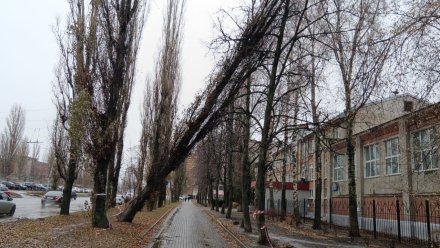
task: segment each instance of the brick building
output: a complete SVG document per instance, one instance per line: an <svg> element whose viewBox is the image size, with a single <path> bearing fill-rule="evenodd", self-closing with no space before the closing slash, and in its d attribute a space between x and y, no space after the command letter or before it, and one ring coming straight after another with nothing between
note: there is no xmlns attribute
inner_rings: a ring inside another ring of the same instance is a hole
<svg viewBox="0 0 440 248"><path fill-rule="evenodd" d="M389 208L401 208L402 214L413 212L415 208L427 199L436 202L440 202L440 178L438 158L439 151L440 117L440 103L429 105L410 96L400 96L383 101L379 104L373 104L365 107L357 117L354 135L355 145L355 169L357 202L361 228L366 228L371 218L369 207L374 200L376 206L385 206ZM347 166L344 123L326 129L328 147L322 153L322 179L323 184L322 199L322 207L323 219L341 225L348 225L348 166ZM298 173L299 177L309 182L307 202L307 213L309 217L313 217L314 208L315 182L313 140L313 134L308 134L298 141L297 155L298 159ZM329 199L332 203L332 216L329 215L330 208ZM396 206L396 201L402 204ZM336 119L335 124L340 120Z"/></svg>

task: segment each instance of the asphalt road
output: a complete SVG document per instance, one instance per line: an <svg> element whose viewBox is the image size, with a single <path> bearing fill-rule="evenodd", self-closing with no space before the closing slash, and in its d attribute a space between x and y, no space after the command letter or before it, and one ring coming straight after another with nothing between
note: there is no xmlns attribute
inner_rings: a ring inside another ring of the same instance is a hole
<svg viewBox="0 0 440 248"><path fill-rule="evenodd" d="M59 205L47 205L44 207L41 206L41 197L27 195L25 192L16 191L16 193L20 194L24 197L20 198L14 198L13 201L16 205L16 210L14 216L10 217L6 216L0 216L0 223L5 222L13 221L17 219L27 218L28 219L36 219L41 218L58 215L60 210ZM84 203L86 199L90 203L90 197L79 197L75 200L72 199L70 207L70 212L75 212L80 211L84 209Z"/></svg>

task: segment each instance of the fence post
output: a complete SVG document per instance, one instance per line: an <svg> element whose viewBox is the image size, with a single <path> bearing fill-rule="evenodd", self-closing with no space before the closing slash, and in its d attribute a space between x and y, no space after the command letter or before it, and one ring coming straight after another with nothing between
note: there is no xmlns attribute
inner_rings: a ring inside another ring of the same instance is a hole
<svg viewBox="0 0 440 248"><path fill-rule="evenodd" d="M303 214L304 214L303 218L304 224L306 220L306 199L304 198L303 204L304 202L303 207Z"/></svg>
<svg viewBox="0 0 440 248"><path fill-rule="evenodd" d="M429 204L429 200L425 200L426 208L426 218L427 228L428 236L428 240L431 244L431 234L430 219Z"/></svg>
<svg viewBox="0 0 440 248"><path fill-rule="evenodd" d="M332 198L330 198L329 201L329 220L330 228L332 228Z"/></svg>
<svg viewBox="0 0 440 248"><path fill-rule="evenodd" d="M401 227L400 210L400 206L399 199L397 199L396 202L397 219L398 231L398 240L400 244L401 241Z"/></svg>
<svg viewBox="0 0 440 248"><path fill-rule="evenodd" d="M375 199L373 199L373 226L374 234L374 238L377 239L377 235L376 222L376 208Z"/></svg>

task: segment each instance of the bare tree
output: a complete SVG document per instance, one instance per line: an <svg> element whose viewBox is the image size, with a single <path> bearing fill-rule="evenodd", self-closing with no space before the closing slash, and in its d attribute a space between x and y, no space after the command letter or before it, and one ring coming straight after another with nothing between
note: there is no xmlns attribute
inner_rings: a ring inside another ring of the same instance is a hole
<svg viewBox="0 0 440 248"><path fill-rule="evenodd" d="M96 2L97 36L98 42L95 51L99 56L96 61L96 82L90 81L84 82L87 95L89 99L91 112L88 116L88 125L86 126L87 142L86 152L92 159L94 183L94 195L92 207L92 223L93 227L107 228L109 224L106 214L107 178L108 173L112 181L110 190L115 194L117 185L113 180L118 181L119 169L114 167L117 149L123 149L118 145L125 127L125 117L130 99L133 84L136 58L141 32L143 25L145 9L145 1L139 0L128 1L120 0Z"/></svg>
<svg viewBox="0 0 440 248"><path fill-rule="evenodd" d="M398 2L392 6L393 14L398 17L392 26L392 35L395 39L395 44L393 48L393 57L390 61L391 67L389 80L393 83L389 86L394 93L408 93L418 96L422 99L431 99L435 101L440 95L440 72L438 65L440 61L437 55L440 51L439 39L440 35L440 0L428 1L416 0L402 3Z"/></svg>
<svg viewBox="0 0 440 248"><path fill-rule="evenodd" d="M101 175L107 174L107 179L100 182L105 182L106 189L101 189L95 181L95 187L99 187L97 193L106 193L106 197L99 197L95 199L100 203L102 199L106 199L106 206L114 206L122 160L124 131L126 126L127 113L130 103L131 93L134 81L136 59L143 26L147 0L135 0L131 1L119 0L98 2L99 38L103 44L97 47L99 53L97 74L100 86L88 92L92 97L94 107L103 109L96 109L92 126L101 127L102 131L99 135L108 136L104 140L92 134L92 144L98 150L90 152L96 160L95 179ZM101 123L102 114L107 119L106 123ZM105 221L100 225L97 217L97 226L106 226ZM100 204L98 204L96 213L101 212Z"/></svg>
<svg viewBox="0 0 440 248"><path fill-rule="evenodd" d="M47 161L49 168L49 188L52 190L56 190L57 188L58 182L60 178L57 167L56 159L55 155L55 151L53 145L51 145L51 147L47 155Z"/></svg>
<svg viewBox="0 0 440 248"><path fill-rule="evenodd" d="M163 35L163 46L161 50L160 57L156 67L156 74L151 86L147 86L147 90L144 102L144 128L141 147L142 149L141 154L148 154L148 175L156 175L163 165L160 163L168 158L171 147L172 135L177 109L177 100L180 87L180 81L181 77L180 70L180 53L182 36L183 12L185 1L168 1L164 20ZM165 178L159 183L160 188L154 195L159 197L158 207L162 207L164 199L164 193L166 185ZM149 200L149 209L151 210L157 198L152 196Z"/></svg>
<svg viewBox="0 0 440 248"><path fill-rule="evenodd" d="M29 152L29 143L27 139L28 138L23 138L23 140L20 145L15 162L16 163L15 170L15 175L19 178L23 178L26 176L25 169L26 164L28 160Z"/></svg>
<svg viewBox="0 0 440 248"><path fill-rule="evenodd" d="M2 164L2 169L1 173L4 177L8 177L13 171L15 161L18 157L19 152L24 140L23 139L23 135L25 123L25 112L23 108L19 105L14 105L11 110L6 120L6 126L1 135L0 142L0 160Z"/></svg>
<svg viewBox="0 0 440 248"><path fill-rule="evenodd" d="M113 183L114 178L119 176L118 168L114 169L115 161L121 158L115 154L123 148L118 142L122 140L125 124L126 114L130 100L137 51L144 18L145 2L140 0L126 1L91 1L89 5L85 4L83 0L70 0L70 14L68 22L67 37L58 32L59 44L62 52L61 67L57 72L58 90L55 95L58 97L60 122L69 132L63 136L69 138L70 147L69 157L75 159L79 156L74 152L83 150L87 153L93 169L94 183L93 214L92 223L94 227L109 227L106 215L106 197L107 176L109 172ZM84 134L81 145L77 145L75 141L80 135L76 135L72 140L73 126L81 122L80 129ZM80 119L72 118L74 113L80 109L72 108L76 104L84 107Z"/></svg>
<svg viewBox="0 0 440 248"><path fill-rule="evenodd" d="M250 187L251 182L250 171L251 167L249 151L250 141L250 131L251 127L250 114L251 82L251 78L249 78L245 87L245 98L243 111L245 113L241 115L242 119L242 130L241 147L242 155L241 153L242 173L241 185L242 195L242 202L243 217L241 225L244 228L245 232L252 232L252 228L250 220L249 208L250 200Z"/></svg>
<svg viewBox="0 0 440 248"><path fill-rule="evenodd" d="M275 98L276 93L281 81L283 74L287 67L286 64L290 56L290 54L304 27L303 26L304 15L310 7L308 1L291 3L289 0L283 2L283 8L279 15L279 20L274 41L274 46L271 51L272 55L268 63L267 73L268 75L268 82L265 88L266 104L265 102L264 113L261 123L261 138L257 166L258 169L256 181L256 199L257 209L260 213L257 219L257 223L259 231L259 236L258 243L266 245L268 241L265 230L265 217L264 213L265 207L265 191L266 173L269 166L268 159L269 152L272 141L276 134L275 129L274 107L279 100ZM288 33L287 24L292 25L294 31L293 34Z"/></svg>
<svg viewBox="0 0 440 248"><path fill-rule="evenodd" d="M117 218L121 221L132 221L136 213L142 208L143 204L157 189L157 184L180 165L179 161L183 160L197 143L215 126L220 116L243 83L255 69L259 66L265 55L260 53L265 45L265 34L272 26L274 19L274 13L277 13L280 7L279 2L263 1L254 15L242 31L236 45L232 48L231 52L227 54L204 94L197 97L194 103L188 110L183 120L177 128L175 132L173 146L166 160L162 161L162 166L159 172L153 175L148 175L147 181L147 185L142 191L140 195L133 200L125 211L121 213Z"/></svg>
<svg viewBox="0 0 440 248"><path fill-rule="evenodd" d="M334 56L340 73L342 86L344 94L344 118L346 125L346 136L349 188L349 206L350 228L349 235L353 237L360 236L357 211L356 189L354 155L353 127L356 114L360 108L364 106L371 96L379 86L384 64L389 54L391 44L390 40L383 40L383 31L381 27L379 15L384 11L383 1L374 0L362 1L345 1L337 0L332 7L335 14L328 21L328 30L330 34L330 38L329 47Z"/></svg>
<svg viewBox="0 0 440 248"><path fill-rule="evenodd" d="M97 5L92 1L89 7L83 0L69 0L70 12L68 17L66 30L62 31L58 21L54 31L60 51L60 59L59 64L55 72L55 79L53 90L56 100L57 116L52 128L51 140L55 155L58 174L64 180L63 197L60 214L65 215L69 215L71 193L74 182L77 178L84 149L84 141L86 137L86 127L91 102L87 90L87 86L93 81L96 67L96 62L95 58L96 52L95 46L97 23Z"/></svg>
<svg viewBox="0 0 440 248"><path fill-rule="evenodd" d="M206 198L208 198L208 202L211 203L211 209L215 209L214 208L213 185L216 179L216 163L214 153L215 155L215 149L222 149L215 146L215 133L211 133L204 138L197 146L194 153L196 158L195 165L196 172L197 178L197 184L199 188L198 199L200 203L206 205Z"/></svg>
<svg viewBox="0 0 440 248"><path fill-rule="evenodd" d="M183 188L186 182L185 169L183 166L181 166L175 170L172 174L172 183L171 194L172 194L171 199L174 203L175 202L179 200L179 196L181 196L183 191Z"/></svg>
<svg viewBox="0 0 440 248"><path fill-rule="evenodd" d="M30 168L30 174L34 179L34 180L38 177L37 173L37 169L35 167L37 162L38 162L40 154L40 147L39 143L34 143L32 147L31 161Z"/></svg>

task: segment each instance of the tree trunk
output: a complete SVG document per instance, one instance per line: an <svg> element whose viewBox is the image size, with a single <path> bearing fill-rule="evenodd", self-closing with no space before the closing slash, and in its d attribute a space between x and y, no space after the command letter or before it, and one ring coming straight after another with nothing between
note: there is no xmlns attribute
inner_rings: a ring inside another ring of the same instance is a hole
<svg viewBox="0 0 440 248"><path fill-rule="evenodd" d="M147 210L151 212L152 211L155 209L156 204L157 200L157 196L158 192L156 190L155 192L151 194L150 198L148 199L147 206Z"/></svg>
<svg viewBox="0 0 440 248"><path fill-rule="evenodd" d="M282 181L281 198L281 221L284 221L286 216L287 210L286 190L285 188L286 180L286 164L284 161L282 172Z"/></svg>
<svg viewBox="0 0 440 248"><path fill-rule="evenodd" d="M63 196L61 204L60 215L69 215L70 211L71 194L73 185L76 178L76 173L77 165L75 157L71 152L71 157L69 160L67 171L67 175L65 175L63 194Z"/></svg>
<svg viewBox="0 0 440 248"><path fill-rule="evenodd" d="M315 205L314 218L313 229L321 229L321 213L322 185L322 172L321 147L321 143L319 136L318 137L319 133L318 131L315 135L315 175L316 179L315 184Z"/></svg>
<svg viewBox="0 0 440 248"><path fill-rule="evenodd" d="M224 92L228 94L235 91L225 91L225 87L230 83L232 78L236 72L244 76L239 78L245 79L250 71L238 71L239 66L241 66L245 59L249 58L254 52L259 51L260 44L259 43L268 29L272 26L274 20L273 16L277 13L280 8L280 4L276 2L268 2L268 4L262 5L258 12L262 11L263 15L255 17L243 31L242 38L239 42L236 50L222 67L221 72L216 76L217 80L213 87L213 91L209 91L199 112L195 117L195 119L187 123L189 129L182 134L182 137L172 150L167 161L163 161L162 165L161 174L148 175L147 185L142 191L122 213L118 214L118 221L131 222L136 212L140 210L144 202L154 191L155 183L149 181L154 181L155 177L165 176L179 166L179 162L186 157L195 144L207 134L214 126L215 122L219 119L221 111L226 110L223 104L219 110L213 110L213 106L218 103L219 96ZM235 85L239 85L243 82L239 80ZM246 68L250 66L246 65Z"/></svg>
<svg viewBox="0 0 440 248"><path fill-rule="evenodd" d="M164 206L165 206L166 198L166 181L161 184L160 189L158 193L158 208L160 208Z"/></svg>
<svg viewBox="0 0 440 248"><path fill-rule="evenodd" d="M299 201L298 197L297 190L293 190L292 194L293 210L293 217L295 222L295 226L298 227L301 222L299 206Z"/></svg>
<svg viewBox="0 0 440 248"><path fill-rule="evenodd" d="M115 206L115 202L112 202L111 200L113 188L113 184L111 182L114 174L115 166L115 158L113 158L109 161L109 165L107 170L107 174L106 188L105 193L106 191L106 198L105 196L106 202L106 208L108 209Z"/></svg>
<svg viewBox="0 0 440 248"><path fill-rule="evenodd" d="M270 187L269 190L269 208L272 214L273 213L275 212L274 196L274 191L272 187Z"/></svg>
<svg viewBox="0 0 440 248"><path fill-rule="evenodd" d="M228 189L226 184L226 180L227 166L223 167L225 168L223 172L223 188L224 193L222 205L221 212L221 214L225 214L225 209L229 195Z"/></svg>
<svg viewBox="0 0 440 248"><path fill-rule="evenodd" d="M265 207L265 189L267 154L271 140L271 126L273 115L273 105L275 92L277 88L277 81L278 65L281 57L284 34L290 6L290 1L286 0L283 4L284 4L283 16L279 28L279 33L276 42L276 46L272 66L269 77L269 83L267 87L267 98L264 116L264 121L261 134L261 138L257 168L258 168L256 187L256 192L257 210L264 212L259 214L257 220L257 226L259 230L259 236L258 243L264 245L268 243L266 235L266 231L263 227L265 226L265 217L264 213Z"/></svg>
<svg viewBox="0 0 440 248"><path fill-rule="evenodd" d="M211 210L214 210L215 205L214 204L213 189L213 182L214 181L210 180L209 187L209 200L211 204Z"/></svg>
<svg viewBox="0 0 440 248"><path fill-rule="evenodd" d="M218 213L219 211L219 178L217 178L216 187L216 201L215 201L216 203L215 206L216 204L215 209Z"/></svg>
<svg viewBox="0 0 440 248"><path fill-rule="evenodd" d="M71 194L74 181L69 179L70 180L65 180L63 192L63 195L61 204L60 215L69 215L70 211Z"/></svg>
<svg viewBox="0 0 440 248"><path fill-rule="evenodd" d="M101 159L97 161L96 166L94 173L94 195L92 201L93 201L92 206L92 226L100 228L109 228L109 223L108 219L106 215L106 194L105 189L106 191L107 167L110 161L105 159Z"/></svg>
<svg viewBox="0 0 440 248"><path fill-rule="evenodd" d="M357 206L356 186L355 177L355 167L354 160L355 148L353 144L353 124L352 120L349 120L347 131L347 136L346 140L347 146L348 164L349 184L349 214L350 224L349 237L360 237L360 234L358 221Z"/></svg>
<svg viewBox="0 0 440 248"><path fill-rule="evenodd" d="M128 205L126 210L118 215L117 217L119 221L132 222L134 218L136 213L142 209L146 200L152 196L155 189L150 185L155 185L155 183L152 179L151 181L149 181L146 187L140 192L139 192L138 196L133 198L133 199Z"/></svg>
<svg viewBox="0 0 440 248"><path fill-rule="evenodd" d="M117 144L116 161L114 165L115 166L111 166L112 170L111 171L109 170L108 186L109 191L107 195L107 206L110 207L115 207L116 205L116 197L118 189L118 186L120 171L122 163L123 147L123 134L119 136L119 139Z"/></svg>
<svg viewBox="0 0 440 248"><path fill-rule="evenodd" d="M242 196L242 209L243 213L242 226L245 232L252 232L252 229L250 220L249 207L250 201L249 197L250 191L250 175L249 152L250 128L250 117L245 114L243 116L243 141L242 146L243 144L242 163L242 180L241 184ZM246 87L247 94L246 97L246 104L245 108L249 113L250 105L250 90L251 82L249 78Z"/></svg>
<svg viewBox="0 0 440 248"><path fill-rule="evenodd" d="M259 238L258 243L264 245L268 243L265 232L262 228L265 224L265 217L264 213L265 209L265 173L266 169L265 162L260 160L258 163L258 168L256 184L256 195L255 193L256 199L256 203L257 211L260 211L257 216L257 228L259 231ZM263 150L264 154L267 150ZM265 154L264 155L263 159L265 159ZM258 156L261 158L262 156L263 155Z"/></svg>

